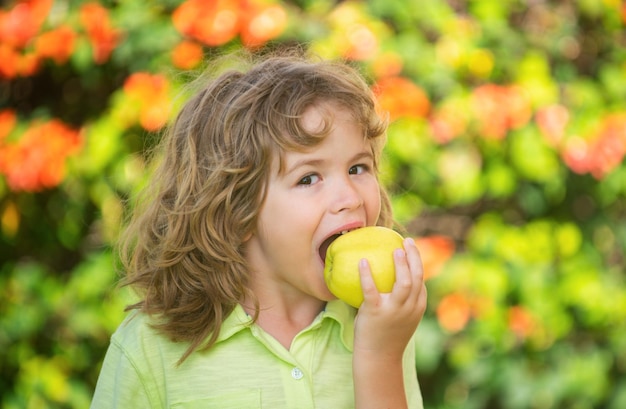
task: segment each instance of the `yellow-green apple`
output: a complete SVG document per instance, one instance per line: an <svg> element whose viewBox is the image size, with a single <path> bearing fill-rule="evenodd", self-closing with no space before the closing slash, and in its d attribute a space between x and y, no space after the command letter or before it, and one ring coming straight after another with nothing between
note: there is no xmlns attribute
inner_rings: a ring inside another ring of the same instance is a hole
<svg viewBox="0 0 626 409"><path fill-rule="evenodd" d="M393 229L377 226L370 226L361 228L342 234L331 243L326 252L325 261L324 278L331 293L351 306L359 308L363 301L363 294L360 280L359 267L360 260L364 258L368 260L372 275L377 288L382 293L391 292L395 281L395 267L393 257L393 250L403 247L403 237Z"/></svg>

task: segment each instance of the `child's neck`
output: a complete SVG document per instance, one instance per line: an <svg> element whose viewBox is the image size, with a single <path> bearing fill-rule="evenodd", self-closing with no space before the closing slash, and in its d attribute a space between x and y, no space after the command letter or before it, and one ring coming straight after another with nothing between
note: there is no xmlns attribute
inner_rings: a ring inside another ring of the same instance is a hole
<svg viewBox="0 0 626 409"><path fill-rule="evenodd" d="M260 306L260 312L256 324L273 337L282 345L289 350L293 340L297 334L310 325L319 314L325 308L325 302L314 299L300 301L297 305L291 305L275 300L270 304L259 300ZM255 314L253 310L249 310L244 303L244 309L251 315Z"/></svg>

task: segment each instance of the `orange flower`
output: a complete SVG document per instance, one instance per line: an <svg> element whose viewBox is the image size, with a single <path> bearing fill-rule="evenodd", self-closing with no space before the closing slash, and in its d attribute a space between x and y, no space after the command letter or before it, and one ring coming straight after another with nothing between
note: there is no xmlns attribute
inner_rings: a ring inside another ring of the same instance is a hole
<svg viewBox="0 0 626 409"><path fill-rule="evenodd" d="M23 77L33 76L40 68L40 59L38 55L34 53L28 53L20 56L18 63L18 74Z"/></svg>
<svg viewBox="0 0 626 409"><path fill-rule="evenodd" d="M590 152L591 150L589 142L578 136L567 139L562 150L561 155L566 165L575 173L581 174L588 173L592 168L591 163L592 161Z"/></svg>
<svg viewBox="0 0 626 409"><path fill-rule="evenodd" d="M142 127L148 131L157 131L165 125L171 112L169 100L160 99L148 105L143 108L140 113L139 122Z"/></svg>
<svg viewBox="0 0 626 409"><path fill-rule="evenodd" d="M471 316L471 304L465 295L458 293L453 293L443 297L436 309L436 315L440 325L444 329L450 332L458 332L464 329L468 323Z"/></svg>
<svg viewBox="0 0 626 409"><path fill-rule="evenodd" d="M514 306L509 309L508 314L508 324L509 328L518 338L523 339L527 338L531 334L535 327L535 320L528 310L521 306Z"/></svg>
<svg viewBox="0 0 626 409"><path fill-rule="evenodd" d="M244 45L252 48L260 46L281 34L287 25L287 15L282 6L261 0L216 0L209 2L202 0L187 0L178 7L172 15L173 24L179 32L208 46L219 46L233 40L239 33Z"/></svg>
<svg viewBox="0 0 626 409"><path fill-rule="evenodd" d="M430 236L415 239L418 249L419 249L424 268L425 280L429 279L439 274L443 266L454 253L455 249L455 244L452 239L442 236Z"/></svg>
<svg viewBox="0 0 626 409"><path fill-rule="evenodd" d="M373 58L379 49L379 41L375 33L366 24L357 24L352 26L346 31L348 47L345 53L346 58L358 61L363 61Z"/></svg>
<svg viewBox="0 0 626 409"><path fill-rule="evenodd" d="M378 99L379 109L389 113L391 119L396 119L402 117L410 117L417 118L426 116L430 108L430 103L427 96L423 90L407 78L399 77L386 77L381 79L375 84L374 89Z"/></svg>
<svg viewBox="0 0 626 409"><path fill-rule="evenodd" d="M626 112L612 114L603 119L596 130L587 138L576 137L568 139L565 144L562 153L563 159L568 167L573 171L580 174L589 173L599 180L619 166L626 154Z"/></svg>
<svg viewBox="0 0 626 409"><path fill-rule="evenodd" d="M215 0L211 1L199 0L187 0L180 5L172 14L173 23L176 29L181 33L197 40L209 46L219 46L235 38L239 30L239 16L241 11L239 2L228 0Z"/></svg>
<svg viewBox="0 0 626 409"><path fill-rule="evenodd" d="M111 24L108 10L97 3L93 2L83 4L80 9L80 19L82 24L85 28L93 49L93 56L94 60L97 64L101 64L107 61L120 40L121 36L119 31L113 28Z"/></svg>
<svg viewBox="0 0 626 409"><path fill-rule="evenodd" d="M201 45L192 41L182 41L173 48L171 56L174 66L180 69L187 70L195 68L202 61L203 55L203 50Z"/></svg>
<svg viewBox="0 0 626 409"><path fill-rule="evenodd" d="M139 108L139 121L142 127L149 131L154 131L159 129L165 125L170 113L169 90L169 84L167 80L163 75L157 74L153 75L145 72L139 72L133 74L126 79L123 88L124 91L131 101L137 104Z"/></svg>
<svg viewBox="0 0 626 409"><path fill-rule="evenodd" d="M529 121L532 115L532 109L529 101L519 87L513 86L504 86L493 84L486 84L475 89L472 96L473 110L479 125L479 131L483 137L493 139L503 139L510 129L516 129L521 127Z"/></svg>
<svg viewBox="0 0 626 409"><path fill-rule="evenodd" d="M7 44L0 43L0 78L13 79L18 75L21 56L13 47Z"/></svg>
<svg viewBox="0 0 626 409"><path fill-rule="evenodd" d="M244 0L242 3L242 10L248 11L241 14L242 21L241 26L241 38L244 45L251 48L262 46L266 42L279 36L284 30L287 25L287 14L283 8L277 4L272 5L268 4L264 4L258 1L248 1Z"/></svg>
<svg viewBox="0 0 626 409"><path fill-rule="evenodd" d="M35 46L36 54L40 57L53 59L56 63L60 65L66 62L69 58L74 50L74 46L76 37L76 33L67 25L63 25L55 29L41 34L35 41Z"/></svg>
<svg viewBox="0 0 626 409"><path fill-rule="evenodd" d="M161 92L164 88L167 81L163 75L157 74L154 75L146 72L138 72L130 75L126 80L123 86L123 89L126 94L132 98L148 103L156 97L160 96Z"/></svg>
<svg viewBox="0 0 626 409"><path fill-rule="evenodd" d="M70 128L58 120L52 120L47 122L31 126L16 143L0 147L0 173L5 175L10 189L16 191L38 191L56 186L62 181L65 174L65 163L67 158L78 151L82 143L79 132Z"/></svg>
<svg viewBox="0 0 626 409"><path fill-rule="evenodd" d="M536 122L544 138L554 147L559 146L565 134L565 130L570 118L569 112L567 108L559 104L555 104L539 109L535 116Z"/></svg>
<svg viewBox="0 0 626 409"><path fill-rule="evenodd" d="M0 11L0 42L8 44L16 48L23 48L38 32L49 13L52 4L52 0L24 0L18 2L8 11Z"/></svg>
<svg viewBox="0 0 626 409"><path fill-rule="evenodd" d="M402 70L404 63L402 56L395 52L384 52L375 57L374 61L372 63L372 68L374 73L377 78L394 76L398 76Z"/></svg>
<svg viewBox="0 0 626 409"><path fill-rule="evenodd" d="M15 111L11 109L5 109L0 111L0 143L9 135L14 128L16 123L17 117Z"/></svg>
<svg viewBox="0 0 626 409"><path fill-rule="evenodd" d="M18 76L24 76L24 77L33 75L39 69L39 59L37 55L33 53L28 53L23 55L11 46L7 44L0 43L0 79L12 79Z"/></svg>
<svg viewBox="0 0 626 409"><path fill-rule="evenodd" d="M440 144L447 143L463 134L466 130L469 119L463 102L458 100L449 100L444 102L435 109L429 117L429 124L432 135L436 142Z"/></svg>

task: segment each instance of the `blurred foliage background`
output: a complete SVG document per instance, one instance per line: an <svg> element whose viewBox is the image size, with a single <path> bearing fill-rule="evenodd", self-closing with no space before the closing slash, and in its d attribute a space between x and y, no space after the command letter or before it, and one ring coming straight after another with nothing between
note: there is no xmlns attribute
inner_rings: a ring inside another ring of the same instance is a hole
<svg viewBox="0 0 626 409"><path fill-rule="evenodd" d="M3 1L0 18L0 396L2 408L87 408L110 335L122 319L128 294L115 288L118 277L111 248L128 202L146 174L146 152L180 102L181 88L218 54L243 48L260 51L299 43L325 58L346 58L362 69L392 120L383 169L383 182L391 189L397 219L419 242L429 279L429 309L419 330L418 369L426 408L626 408L626 165L626 4L619 0L346 0L164 0L83 1L79 0Z"/></svg>

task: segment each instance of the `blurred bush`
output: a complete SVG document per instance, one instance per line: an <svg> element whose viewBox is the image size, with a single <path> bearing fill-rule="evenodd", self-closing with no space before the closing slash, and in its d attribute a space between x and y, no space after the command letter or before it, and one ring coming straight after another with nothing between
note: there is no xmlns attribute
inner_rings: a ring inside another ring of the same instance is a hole
<svg viewBox="0 0 626 409"><path fill-rule="evenodd" d="M418 241L428 274L429 309L419 331L418 366L426 408L626 408L626 288L624 275L626 192L626 5L620 0L537 1L376 0L366 1L296 0L194 0L138 1L29 0L4 2L0 15L0 393L4 408L82 408L88 405L110 335L121 320L129 295L116 289L116 261L110 250L126 208L126 202L145 177L146 152L177 107L182 86L218 54L244 47L258 51L300 43L322 56L347 58L363 70L392 121L383 169L383 181L391 190L397 218Z"/></svg>

